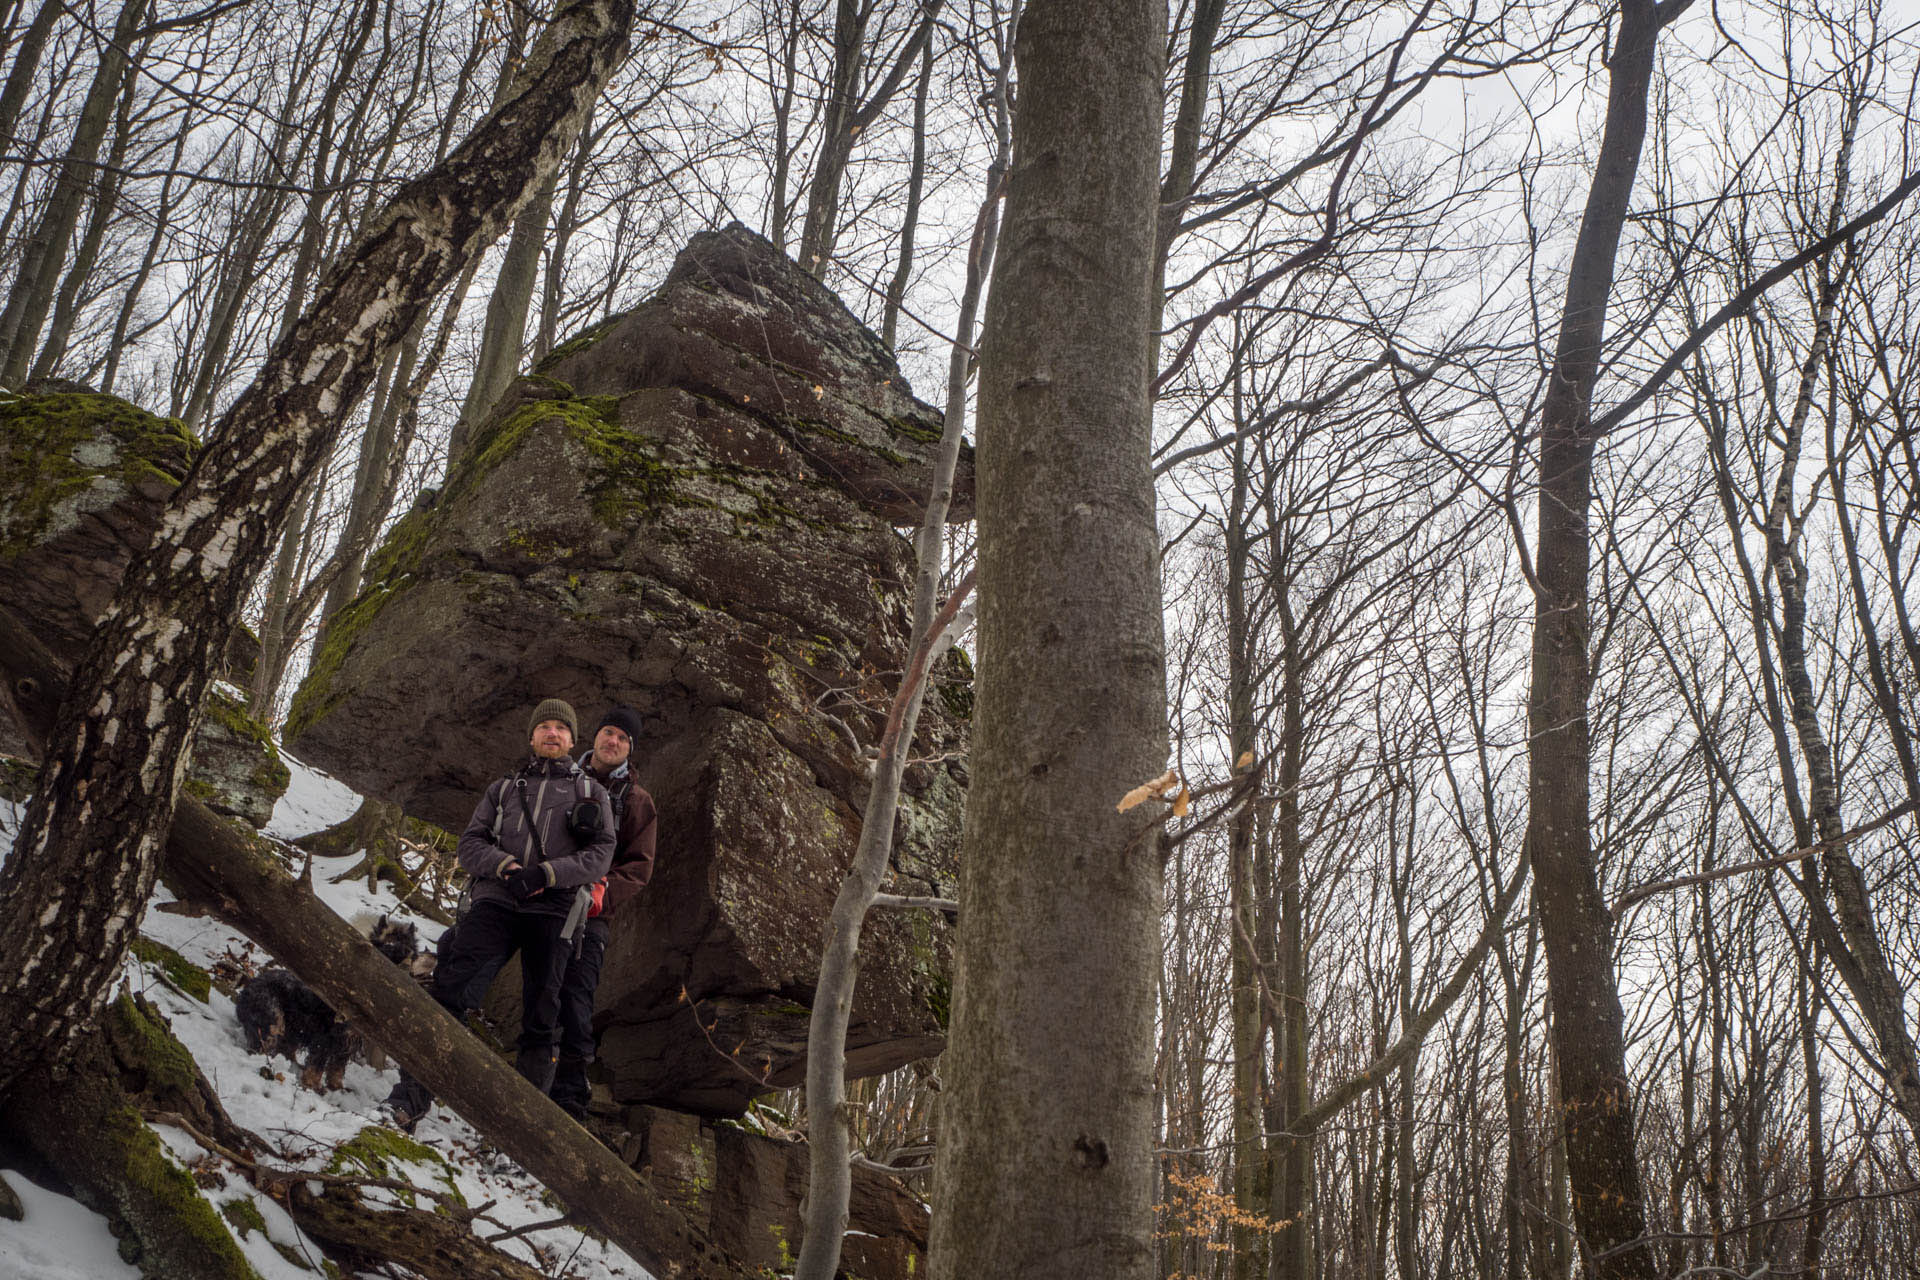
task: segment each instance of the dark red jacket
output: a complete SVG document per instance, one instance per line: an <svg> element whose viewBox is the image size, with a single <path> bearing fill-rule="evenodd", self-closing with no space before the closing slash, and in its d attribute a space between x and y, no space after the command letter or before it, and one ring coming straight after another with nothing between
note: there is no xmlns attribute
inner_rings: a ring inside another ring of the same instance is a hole
<svg viewBox="0 0 1920 1280"><path fill-rule="evenodd" d="M605 882L606 888L597 916L604 920L637 894L651 879L655 861L657 813L652 796L633 780L629 765L623 765L604 776L593 767L591 750L580 757L588 775L608 789L617 816L615 851Z"/></svg>

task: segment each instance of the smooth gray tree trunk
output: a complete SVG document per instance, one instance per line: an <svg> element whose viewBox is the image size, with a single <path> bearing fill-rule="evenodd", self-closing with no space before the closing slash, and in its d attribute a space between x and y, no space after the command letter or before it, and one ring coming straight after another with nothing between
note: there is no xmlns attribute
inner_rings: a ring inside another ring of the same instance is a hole
<svg viewBox="0 0 1920 1280"><path fill-rule="evenodd" d="M1164 771L1168 753L1159 561L1150 460L1149 344L1166 14L1158 0L1045 0L1026 9L1016 47L1019 84L1008 201L983 336L977 465L980 597L978 688L951 1029L929 1261L935 1280L1147 1280L1154 1263L1153 1038L1160 951L1163 807L1154 801L1121 813L1122 796Z"/></svg>

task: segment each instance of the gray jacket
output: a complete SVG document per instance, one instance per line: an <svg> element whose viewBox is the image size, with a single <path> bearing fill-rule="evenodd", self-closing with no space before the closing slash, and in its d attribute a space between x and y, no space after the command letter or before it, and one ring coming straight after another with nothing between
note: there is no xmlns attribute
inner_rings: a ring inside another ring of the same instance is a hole
<svg viewBox="0 0 1920 1280"><path fill-rule="evenodd" d="M607 873L615 851L616 834L610 801L606 789L568 757L550 760L537 757L487 788L458 844L457 857L472 879L472 901L496 901L518 910L566 915L573 906L574 888L592 884ZM511 862L545 868L549 889L523 902L517 901L500 877ZM601 813L599 834L583 847L567 827L567 811L580 802L596 803Z"/></svg>

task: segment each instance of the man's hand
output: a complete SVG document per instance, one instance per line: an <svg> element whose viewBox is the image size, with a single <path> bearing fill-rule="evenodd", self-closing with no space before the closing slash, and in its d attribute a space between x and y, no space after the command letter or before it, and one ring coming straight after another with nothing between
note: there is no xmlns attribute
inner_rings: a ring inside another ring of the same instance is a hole
<svg viewBox="0 0 1920 1280"><path fill-rule="evenodd" d="M544 891L547 886L547 877L544 867L526 867L516 866L502 877L506 886L518 901L526 901Z"/></svg>

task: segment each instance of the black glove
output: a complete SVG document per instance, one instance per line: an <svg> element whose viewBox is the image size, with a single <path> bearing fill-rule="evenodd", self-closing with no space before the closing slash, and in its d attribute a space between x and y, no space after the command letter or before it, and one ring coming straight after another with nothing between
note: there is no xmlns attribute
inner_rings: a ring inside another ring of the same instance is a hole
<svg viewBox="0 0 1920 1280"><path fill-rule="evenodd" d="M518 901L525 902L548 887L547 875L543 866L522 866L505 874L502 878L506 886Z"/></svg>

